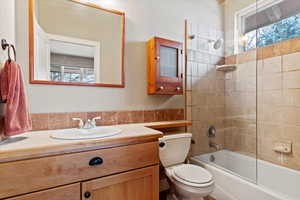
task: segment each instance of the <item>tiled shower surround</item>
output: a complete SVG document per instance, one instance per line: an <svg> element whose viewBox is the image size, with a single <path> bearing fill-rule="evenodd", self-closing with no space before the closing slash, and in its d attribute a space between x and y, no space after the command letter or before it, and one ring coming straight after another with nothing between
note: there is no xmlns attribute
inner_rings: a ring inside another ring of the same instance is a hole
<svg viewBox="0 0 300 200"><path fill-rule="evenodd" d="M225 84L225 95L226 119L225 124L226 128L225 139L225 148L250 155L256 156L260 159L264 160L293 169L300 170L300 88L300 37L290 40L275 44L233 57L227 59L227 63L237 63L237 70L226 75ZM284 154L276 153L273 149L276 142L292 143L292 153ZM256 111L257 113L257 131L256 128Z"/></svg>
<svg viewBox="0 0 300 200"><path fill-rule="evenodd" d="M256 157L256 141L257 137L256 132L256 111L257 107L256 100L257 96L256 89L257 82L256 84L257 77L256 74L256 52L254 51L250 54L237 56L234 62L238 68L232 72L227 72L225 76L225 109L225 135L224 148L233 151L235 151Z"/></svg>
<svg viewBox="0 0 300 200"><path fill-rule="evenodd" d="M296 38L290 40L261 48L235 56L227 57L225 60L226 64L237 64L237 69L232 72L217 72L215 69L215 64L222 59L214 54L213 50L208 50L206 54L202 49L204 45L199 45L200 42L196 40L189 40L188 47L187 86L187 119L193 120L192 132L195 143L192 147L192 154L197 155L209 152L216 151L208 146L209 139L207 136L207 130L210 125L215 125L217 129L217 136L214 140L219 144L221 148L245 154L283 166L293 169L300 170L300 38ZM281 142L292 143L292 153L284 154L277 153L273 150L275 142Z"/></svg>
<svg viewBox="0 0 300 200"><path fill-rule="evenodd" d="M227 63L237 63L237 70L225 76L225 96L226 118L225 125L226 129L225 138L225 148L254 156L257 154L258 159L264 160L293 169L300 170L300 89L300 38L296 38L262 48L227 59ZM292 153L284 154L276 153L273 149L276 142L292 143Z"/></svg>
<svg viewBox="0 0 300 200"><path fill-rule="evenodd" d="M91 119L99 116L103 119L97 121L97 126L110 125L124 124L133 123L141 123L148 122L165 121L184 120L184 109L159 109L157 110L144 110L122 111L106 111L92 112L58 113L51 113L31 114L33 126L33 130L49 130L71 128L78 128L78 121L73 121L72 118L80 118L83 120Z"/></svg>
<svg viewBox="0 0 300 200"><path fill-rule="evenodd" d="M201 24L192 23L188 23L188 35L198 35L192 40L188 40L188 47L187 80L187 85L186 89L187 101L187 119L192 120L193 124L190 131L192 132L195 143L192 146L192 154L197 155L210 152L214 150L209 148L209 139L207 136L207 131L210 125L214 125L217 130L217 134L216 138L210 140L217 142L221 148L224 146L224 137L225 97L224 99L225 85L224 80L225 76L223 72L217 72L215 66L218 63L223 59L223 49L215 50L212 44L208 42L208 38L214 40L221 38L223 38L223 33L214 29L208 29L204 27L201 28Z"/></svg>

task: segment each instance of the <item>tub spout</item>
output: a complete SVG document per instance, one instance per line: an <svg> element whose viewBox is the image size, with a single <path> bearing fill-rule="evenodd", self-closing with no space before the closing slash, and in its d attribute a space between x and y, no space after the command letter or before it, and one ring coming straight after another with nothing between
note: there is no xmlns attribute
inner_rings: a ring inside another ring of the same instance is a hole
<svg viewBox="0 0 300 200"><path fill-rule="evenodd" d="M212 148L213 148L217 151L221 150L220 149L220 145L214 142L209 141L211 142L209 142L209 147Z"/></svg>

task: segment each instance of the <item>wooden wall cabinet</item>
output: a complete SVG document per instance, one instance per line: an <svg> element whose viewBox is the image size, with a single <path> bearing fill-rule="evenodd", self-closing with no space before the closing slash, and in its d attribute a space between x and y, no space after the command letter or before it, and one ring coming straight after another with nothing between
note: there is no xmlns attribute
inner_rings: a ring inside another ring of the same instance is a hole
<svg viewBox="0 0 300 200"><path fill-rule="evenodd" d="M161 38L155 37L148 41L148 94L174 95L183 95L183 47L182 43Z"/></svg>

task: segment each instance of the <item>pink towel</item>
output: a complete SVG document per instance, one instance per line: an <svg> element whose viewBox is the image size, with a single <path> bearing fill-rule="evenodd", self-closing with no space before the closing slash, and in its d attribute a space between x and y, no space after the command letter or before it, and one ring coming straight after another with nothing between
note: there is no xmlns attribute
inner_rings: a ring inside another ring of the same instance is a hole
<svg viewBox="0 0 300 200"><path fill-rule="evenodd" d="M23 82L22 73L20 68L18 64L14 61L6 61L4 67L0 73L0 94L2 101L5 101L6 103L4 111L4 136L11 136L23 133L28 131L32 129L32 125L30 115L28 111L28 108L25 93Z"/></svg>

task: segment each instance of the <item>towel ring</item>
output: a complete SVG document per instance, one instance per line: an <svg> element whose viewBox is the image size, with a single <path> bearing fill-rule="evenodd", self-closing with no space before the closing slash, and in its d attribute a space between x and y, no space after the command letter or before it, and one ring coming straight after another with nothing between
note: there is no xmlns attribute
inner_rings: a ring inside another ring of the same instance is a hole
<svg viewBox="0 0 300 200"><path fill-rule="evenodd" d="M3 50L7 50L6 49L9 45L5 39L2 39L1 42L1 46Z"/></svg>
<svg viewBox="0 0 300 200"><path fill-rule="evenodd" d="M2 39L1 42L1 46L3 50L6 50L7 48L8 52L8 61L9 61L13 60L11 59L11 55L10 48L14 49L13 50L14 55L14 59L16 62L16 51L14 45L10 44L9 45L5 39Z"/></svg>
<svg viewBox="0 0 300 200"><path fill-rule="evenodd" d="M10 48L14 49L13 50L14 55L14 59L16 62L16 51L14 45L9 45L8 48L8 57L9 61L13 60L11 58L10 52Z"/></svg>

